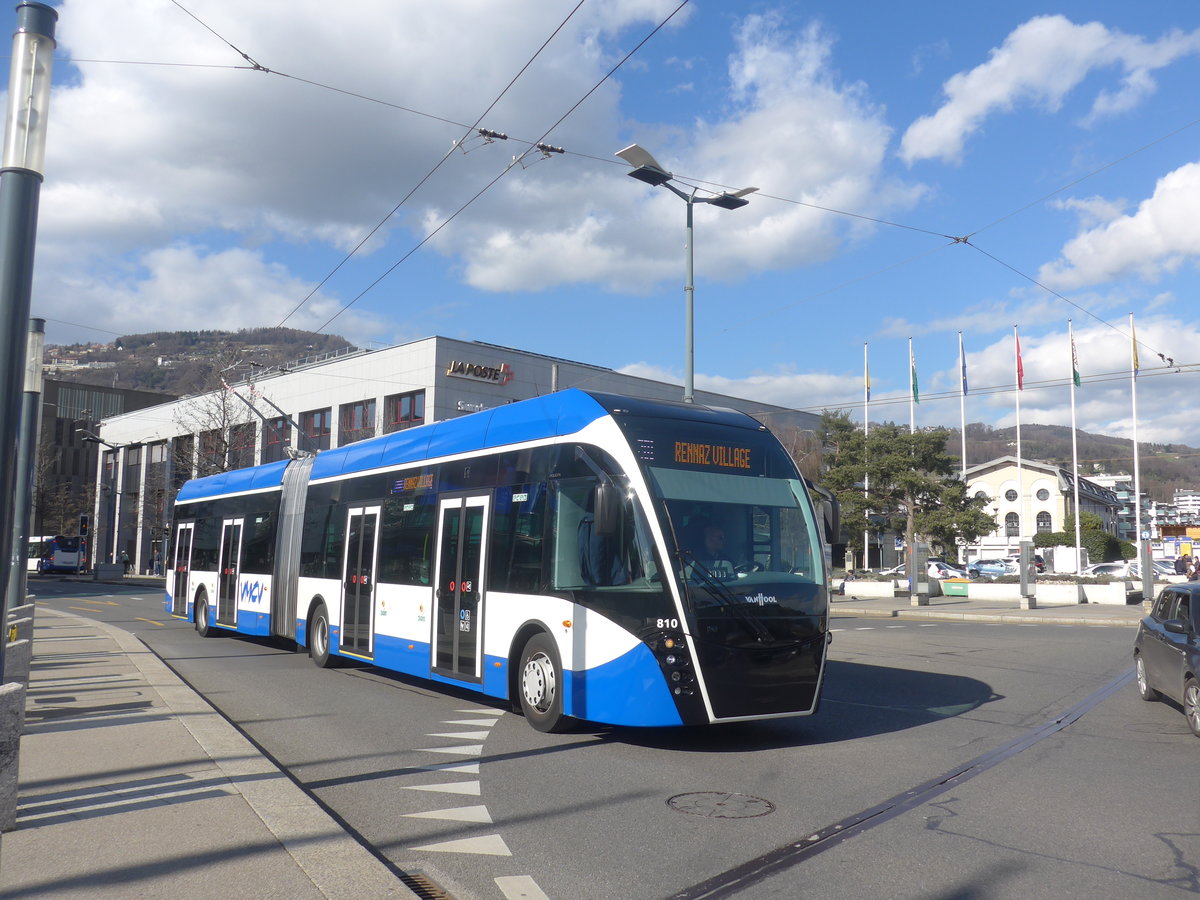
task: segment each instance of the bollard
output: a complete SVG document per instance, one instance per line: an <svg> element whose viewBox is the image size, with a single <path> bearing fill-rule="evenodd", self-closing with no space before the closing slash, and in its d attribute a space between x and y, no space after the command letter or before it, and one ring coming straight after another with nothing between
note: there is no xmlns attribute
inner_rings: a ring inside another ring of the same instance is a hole
<svg viewBox="0 0 1200 900"><path fill-rule="evenodd" d="M12 831L16 825L20 736L23 726L26 688L23 684L10 683L0 685L0 832Z"/></svg>
<svg viewBox="0 0 1200 900"><path fill-rule="evenodd" d="M3 681L5 684L12 683L18 683L27 687L29 681L32 652L32 642L26 639L8 643L5 649Z"/></svg>

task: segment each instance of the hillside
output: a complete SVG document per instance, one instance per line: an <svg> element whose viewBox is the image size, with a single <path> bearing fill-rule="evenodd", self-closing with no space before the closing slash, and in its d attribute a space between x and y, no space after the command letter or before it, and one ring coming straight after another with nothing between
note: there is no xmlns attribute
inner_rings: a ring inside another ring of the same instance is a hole
<svg viewBox="0 0 1200 900"><path fill-rule="evenodd" d="M236 331L191 331L157 332L124 336L109 344L47 345L44 358L48 376L58 379L183 395L219 387L219 371L230 366L226 379L242 379L258 367L269 368L329 354L352 347L343 337L284 328L259 328Z"/></svg>
<svg viewBox="0 0 1200 900"><path fill-rule="evenodd" d="M1142 489L1154 500L1171 501L1175 489L1194 489L1200 486L1200 450L1181 444L1168 445L1139 442L1139 461ZM1131 440L1079 431L1077 441L1080 474L1132 474L1134 466ZM1068 426L1023 424L1021 430L1022 457L1060 465L1070 469L1072 462L1071 430ZM968 466L997 457L1016 454L1016 427L998 429L972 422L966 429ZM947 452L956 459L960 457L961 443L958 429L953 429L951 438L947 442Z"/></svg>

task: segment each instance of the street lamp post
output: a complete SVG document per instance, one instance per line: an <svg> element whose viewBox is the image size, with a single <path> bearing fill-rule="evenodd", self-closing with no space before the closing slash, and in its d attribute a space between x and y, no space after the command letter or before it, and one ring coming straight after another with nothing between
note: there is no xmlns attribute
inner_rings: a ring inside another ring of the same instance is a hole
<svg viewBox="0 0 1200 900"><path fill-rule="evenodd" d="M686 272L685 295L685 362L683 402L694 403L694 289L693 240L693 208L696 203L707 204L730 210L740 208L749 202L743 198L759 189L751 187L732 192L723 192L711 197L697 197L698 188L691 186L690 192L682 190L670 183L674 176L661 167L650 153L637 144L633 144L615 153L635 168L628 175L656 187L665 187L686 203Z"/></svg>

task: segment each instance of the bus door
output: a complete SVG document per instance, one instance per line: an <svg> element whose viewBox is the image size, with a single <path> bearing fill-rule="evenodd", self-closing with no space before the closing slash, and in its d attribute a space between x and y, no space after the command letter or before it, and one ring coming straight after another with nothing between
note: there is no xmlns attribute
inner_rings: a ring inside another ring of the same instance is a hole
<svg viewBox="0 0 1200 900"><path fill-rule="evenodd" d="M217 623L233 627L237 626L237 593L241 559L243 519L228 519L223 522L218 571Z"/></svg>
<svg viewBox="0 0 1200 900"><path fill-rule="evenodd" d="M442 499L440 503L437 552L437 569L434 580L432 662L433 669L441 674L464 680L480 681L482 677L482 630L484 611L483 577L485 560L484 537L487 533L488 495Z"/></svg>
<svg viewBox="0 0 1200 900"><path fill-rule="evenodd" d="M177 525L175 540L175 551L173 571L172 614L178 616L187 616L188 586L194 528L194 523L190 522Z"/></svg>
<svg viewBox="0 0 1200 900"><path fill-rule="evenodd" d="M373 623L375 576L377 565L380 506L352 508L348 511L346 550L344 566L342 609L339 647L341 651L360 656L370 657L373 653Z"/></svg>

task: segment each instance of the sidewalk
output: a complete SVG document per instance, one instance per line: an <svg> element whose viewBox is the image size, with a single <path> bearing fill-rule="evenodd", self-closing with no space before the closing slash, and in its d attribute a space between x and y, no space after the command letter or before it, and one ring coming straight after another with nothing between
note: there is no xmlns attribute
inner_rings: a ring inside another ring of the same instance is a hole
<svg viewBox="0 0 1200 900"><path fill-rule="evenodd" d="M831 596L830 617L887 617L931 620L972 621L989 623L1115 626L1136 627L1145 613L1141 602L1127 605L1093 604L1043 605L1036 609L1022 609L1018 599L972 600L962 597L941 596L930 598L928 606L912 606L907 594L888 599L853 597L853 582L848 582L845 589L851 593L844 596L835 594Z"/></svg>
<svg viewBox="0 0 1200 900"><path fill-rule="evenodd" d="M233 897L277 898L413 898L417 896L131 634L90 619L39 608L35 620L32 665L21 748L17 829L0 837L0 898L90 898L170 897L174 900Z"/></svg>

